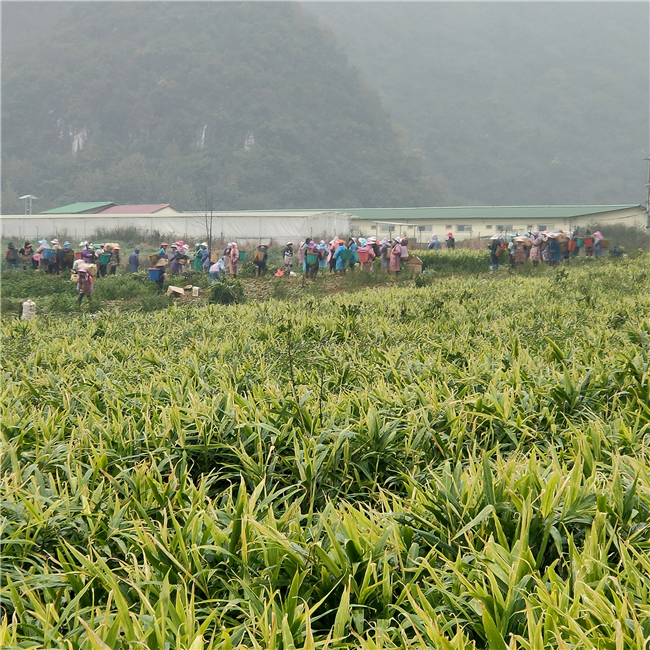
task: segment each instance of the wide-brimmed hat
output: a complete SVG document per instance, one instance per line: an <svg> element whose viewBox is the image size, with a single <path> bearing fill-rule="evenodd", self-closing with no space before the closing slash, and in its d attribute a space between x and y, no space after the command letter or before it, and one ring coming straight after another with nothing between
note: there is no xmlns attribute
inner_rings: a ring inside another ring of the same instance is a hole
<svg viewBox="0 0 650 650"><path fill-rule="evenodd" d="M164 242L161 243L161 247L168 246L167 242L162 241Z"/></svg>
<svg viewBox="0 0 650 650"><path fill-rule="evenodd" d="M205 241L200 244L202 246L206 246L206 247L208 246L207 241L206 243Z"/></svg>
<svg viewBox="0 0 650 650"><path fill-rule="evenodd" d="M59 244L59 240L55 238L56 239L51 240L51 243L54 244Z"/></svg>
<svg viewBox="0 0 650 650"><path fill-rule="evenodd" d="M118 244L114 244L112 248L114 249L112 250L120 250L120 246Z"/></svg>
<svg viewBox="0 0 650 650"><path fill-rule="evenodd" d="M450 232L445 235L448 237L452 237L453 239L453 233Z"/></svg>

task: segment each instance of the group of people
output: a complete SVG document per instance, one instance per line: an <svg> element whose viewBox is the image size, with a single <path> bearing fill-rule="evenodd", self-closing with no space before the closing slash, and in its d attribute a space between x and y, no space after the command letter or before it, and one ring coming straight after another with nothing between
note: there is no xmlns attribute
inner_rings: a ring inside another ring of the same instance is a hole
<svg viewBox="0 0 650 650"><path fill-rule="evenodd" d="M442 244L438 238L438 234L433 233L429 241L427 246L429 250L439 250L442 248ZM453 233L450 232L445 235L447 239L445 240L445 244L447 249L455 249L455 238L453 237Z"/></svg>
<svg viewBox="0 0 650 650"><path fill-rule="evenodd" d="M405 238L395 238L392 243L387 237L378 242L377 237L361 238L350 237L347 241L336 237L327 243L322 239L319 243L308 237L295 250L293 242L288 242L282 253L284 268L276 271L275 276L295 274L294 267L300 268L306 277L315 277L318 273L327 270L333 273L345 274L349 270L353 270L358 266L361 271L372 271L375 267L375 260L380 260L381 271L398 273L402 267L402 262L409 258L408 243Z"/></svg>
<svg viewBox="0 0 650 650"><path fill-rule="evenodd" d="M282 252L283 268L278 269L274 275L290 275L300 268L307 277L315 277L319 270L343 274L356 268L371 271L377 267L377 260L382 271L397 273L401 270L403 262L409 257L408 241L400 236L391 242L387 237L379 241L376 237L343 239L336 237L327 243L323 240L317 242L308 237L295 248L293 242L288 242ZM29 241L19 251L9 242L6 254L6 261L9 268L34 268L57 274L66 269L76 272L85 267L93 277L102 277L116 273L121 261L119 244L97 244L87 241L80 242L81 252L76 254L68 240L61 245L55 238L49 243L42 239L35 251ZM196 243L192 253L189 245L180 240L169 244L163 241L157 253L151 256L151 264L160 269L159 278L161 285L168 276L180 275L189 268L194 272L208 272L211 282L219 280L228 275L236 278L239 272L239 265L243 255L236 242L229 242L220 256L212 255L207 242ZM262 277L267 273L268 255L268 246L260 244L252 255L256 277ZM140 248L136 247L128 259L129 273L136 273L141 269ZM453 247L453 237L447 239L447 247Z"/></svg>
<svg viewBox="0 0 650 650"><path fill-rule="evenodd" d="M39 240L37 249L30 241L25 241L21 248L17 249L13 242L9 242L5 255L5 260L9 269L39 269L48 273L58 274L64 269L72 269L75 259L75 253L70 242L65 240L62 245L56 238L49 242L44 239Z"/></svg>
<svg viewBox="0 0 650 650"><path fill-rule="evenodd" d="M604 256L608 245L601 232L597 231L592 234L588 231L583 235L559 229L553 232L542 231L526 232L520 236L516 234L507 237L501 234L492 237L488 246L490 253L492 269L497 270L501 259L507 253L509 262L512 268L519 264L523 264L530 259L535 267L541 262L551 265L556 265L563 260L569 261L572 257L576 257L582 248L586 257L599 257Z"/></svg>
<svg viewBox="0 0 650 650"><path fill-rule="evenodd" d="M240 252L236 242L229 242L221 255L215 259L210 250L207 242L196 243L194 251L190 253L189 245L180 240L170 245L166 242L162 242L157 255L156 267L162 267L158 281L162 284L167 277L167 266L171 276L180 275L184 272L185 268L189 268L194 272L208 272L211 282L220 279L227 273L231 274L236 278L239 272ZM137 256L140 250L136 248L130 259L130 273L137 273L139 266L139 260ZM153 262L156 256L152 256Z"/></svg>

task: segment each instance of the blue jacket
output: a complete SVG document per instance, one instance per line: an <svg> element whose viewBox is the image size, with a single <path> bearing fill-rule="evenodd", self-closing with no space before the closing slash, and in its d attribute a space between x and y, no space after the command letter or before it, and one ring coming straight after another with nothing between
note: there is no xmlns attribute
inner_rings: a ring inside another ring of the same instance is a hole
<svg viewBox="0 0 650 650"><path fill-rule="evenodd" d="M201 258L202 260L203 266L205 270L209 270L210 264L210 252L207 248L203 250Z"/></svg>
<svg viewBox="0 0 650 650"><path fill-rule="evenodd" d="M345 245L340 245L336 250L334 254L336 261L336 270L344 270L347 266L347 262L343 259L342 254L341 256L342 251L348 250Z"/></svg>

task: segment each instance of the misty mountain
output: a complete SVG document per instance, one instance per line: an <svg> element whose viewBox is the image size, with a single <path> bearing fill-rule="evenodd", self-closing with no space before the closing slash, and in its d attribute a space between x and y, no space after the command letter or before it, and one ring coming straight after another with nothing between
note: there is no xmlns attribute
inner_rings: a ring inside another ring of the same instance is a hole
<svg viewBox="0 0 650 650"><path fill-rule="evenodd" d="M445 202L488 204L617 203L644 202L645 163L640 160L648 155L649 101L649 3L603 2L348 2L306 3L302 5L336 33L351 61L380 93L393 118L407 127L414 145L422 151L437 183L445 189Z"/></svg>
<svg viewBox="0 0 650 650"><path fill-rule="evenodd" d="M198 208L198 196L205 190L213 194L219 209L422 205L440 202L430 182L422 175L422 158L410 151L406 132L393 125L378 96L349 63L331 33L298 5L279 3L142 3L72 3L42 14L3 3L2 151L3 169L3 213L22 210L16 196L30 192L40 197L38 210L75 201L108 200L124 203L168 202L180 208Z"/></svg>

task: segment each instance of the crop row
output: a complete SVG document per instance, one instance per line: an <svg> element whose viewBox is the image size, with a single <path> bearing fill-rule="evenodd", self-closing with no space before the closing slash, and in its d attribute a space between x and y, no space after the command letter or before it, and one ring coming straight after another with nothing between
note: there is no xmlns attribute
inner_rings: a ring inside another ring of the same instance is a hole
<svg viewBox="0 0 650 650"><path fill-rule="evenodd" d="M288 303L177 307L158 313L3 322L2 443L2 646L10 648L369 648L640 648L650 639L650 387L648 369L650 349L650 259L643 257L614 264L560 270L537 277L457 278L419 289L398 288Z"/></svg>

